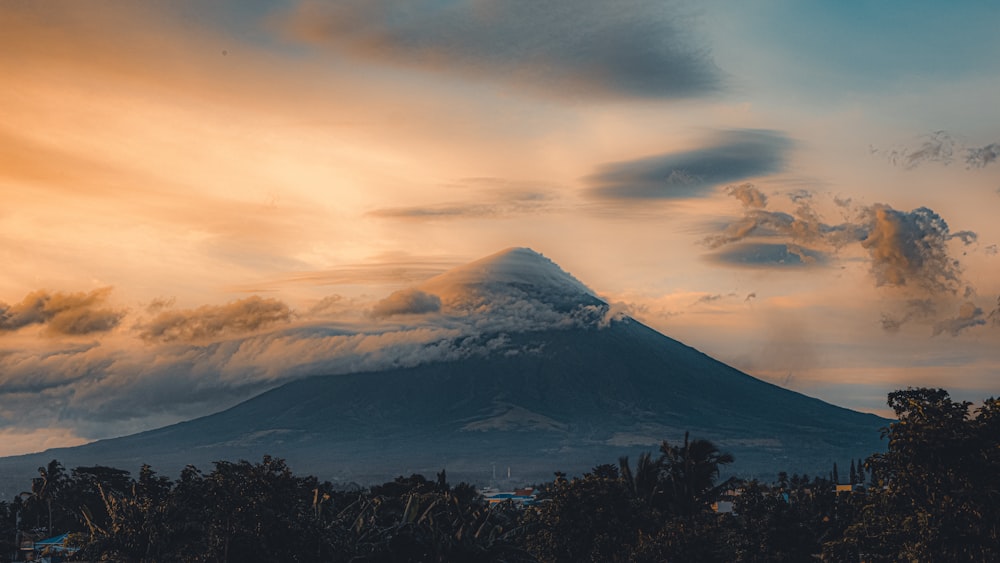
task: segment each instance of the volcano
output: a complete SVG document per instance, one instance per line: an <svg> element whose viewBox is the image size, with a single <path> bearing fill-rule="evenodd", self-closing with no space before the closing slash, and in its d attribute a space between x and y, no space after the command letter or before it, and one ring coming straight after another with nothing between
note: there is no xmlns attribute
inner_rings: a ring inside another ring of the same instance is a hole
<svg viewBox="0 0 1000 563"><path fill-rule="evenodd" d="M733 473L766 478L782 471L825 475L836 460L845 463L881 450L880 429L888 420L838 407L747 375L623 315L611 316L609 306L578 280L545 257L527 248L509 249L445 273L389 298L402 305L384 310L401 321L428 314L468 329L460 338L467 353L445 360L359 373L311 376L286 383L222 412L146 432L43 453L0 459L0 473L32 477L37 466L56 458L67 467L101 464L135 471L144 462L169 475L189 463L206 469L213 460L258 460L265 454L286 459L294 471L340 482L371 483L414 472L430 474L445 468L451 478L484 483L498 475L524 483L551 478L554 470L576 475L598 464L615 462L619 456L655 450L663 440L678 442L688 432L734 454ZM406 308L410 301L421 303L420 308Z"/></svg>

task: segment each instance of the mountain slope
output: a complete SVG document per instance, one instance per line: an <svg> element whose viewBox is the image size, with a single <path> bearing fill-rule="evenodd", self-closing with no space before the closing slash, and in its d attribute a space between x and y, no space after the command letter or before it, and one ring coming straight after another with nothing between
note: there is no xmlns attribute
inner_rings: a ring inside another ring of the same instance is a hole
<svg viewBox="0 0 1000 563"><path fill-rule="evenodd" d="M259 459L264 453L286 458L295 470L334 480L370 482L413 471L429 473L446 467L451 476L481 482L488 480L493 463L511 468L515 478L528 481L550 478L552 471L582 472L599 463L615 462L618 456L656 448L661 440L682 440L685 431L712 440L736 456L735 473L773 475L776 471L826 473L835 461L857 459L880 449L879 428L888 422L875 416L843 409L751 377L628 318L606 322L601 302L581 283L547 259L527 249L511 249L430 280L417 288L440 298L446 314L476 316L476 324L517 311L529 329L487 329L474 338L500 344L456 360L374 372L310 377L288 383L220 413L148 432L30 456L0 459L0 472L11 475L56 458L68 467L97 463L135 470L142 462L172 473L190 462L203 468L216 459ZM555 310L563 320L540 328L537 320L550 318Z"/></svg>

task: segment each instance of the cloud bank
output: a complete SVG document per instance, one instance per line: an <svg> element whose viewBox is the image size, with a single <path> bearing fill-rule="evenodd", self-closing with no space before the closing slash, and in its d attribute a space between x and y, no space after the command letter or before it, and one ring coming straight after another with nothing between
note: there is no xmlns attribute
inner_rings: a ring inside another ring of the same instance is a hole
<svg viewBox="0 0 1000 563"><path fill-rule="evenodd" d="M102 307L112 289L108 287L88 292L64 293L41 290L30 293L18 303L10 305L0 302L0 334L7 331L14 331L30 325L43 325L47 333L54 335L84 335L108 331L118 326L126 311Z"/></svg>
<svg viewBox="0 0 1000 563"><path fill-rule="evenodd" d="M6 347L0 339L0 425L22 428L75 428L77 438L97 438L138 431L217 411L296 377L384 370L495 353L512 354L539 353L538 349L512 344L508 334L526 331L603 325L609 308L589 294L585 286L540 256L524 249L491 270L489 264L453 271L451 276L439 276L428 286L400 290L378 301L365 303L332 296L299 313L282 301L254 296L224 304L175 310L171 299L156 299L135 312L131 330L95 336L86 344L70 338L51 338L32 344L23 337ZM22 303L6 309L5 324L22 326L28 323L51 322L69 311L89 311L106 299L109 289L90 294L32 294ZM26 421L21 413L28 397L37 415ZM128 319L125 312L116 314L116 323ZM526 275L537 291L521 283Z"/></svg>
<svg viewBox="0 0 1000 563"><path fill-rule="evenodd" d="M382 318L397 315L433 313L441 310L441 299L437 295L429 294L414 288L410 288L394 292L386 298L376 303L371 312L375 318Z"/></svg>
<svg viewBox="0 0 1000 563"><path fill-rule="evenodd" d="M198 341L230 335L240 335L269 327L277 323L290 321L293 312L286 304L278 300L254 296L218 306L205 305L196 309L175 311L171 310L159 313L152 319L139 325L139 335L145 341L165 342L182 341L187 342Z"/></svg>
<svg viewBox="0 0 1000 563"><path fill-rule="evenodd" d="M338 55L388 65L504 83L548 96L590 98L628 97L639 98L682 98L706 95L722 89L721 75L705 49L691 33L692 22L677 3L628 0L611 4L594 0L570 2L538 2L531 0L462 0L453 2L373 0L348 0L335 3L303 2L282 22L288 38L329 48Z"/></svg>
<svg viewBox="0 0 1000 563"><path fill-rule="evenodd" d="M723 184L782 171L787 154L793 145L792 141L780 132L765 130L735 130L718 134L711 143L691 151L663 154L627 161L605 164L594 174L585 178L594 196L606 199L641 200L674 199L698 197ZM734 195L741 198L754 196L748 190L735 186ZM762 206L766 198L756 200Z"/></svg>

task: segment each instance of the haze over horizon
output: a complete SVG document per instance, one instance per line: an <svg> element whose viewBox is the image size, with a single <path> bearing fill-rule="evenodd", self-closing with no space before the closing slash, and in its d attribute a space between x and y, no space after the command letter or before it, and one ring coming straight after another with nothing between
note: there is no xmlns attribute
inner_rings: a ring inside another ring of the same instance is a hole
<svg viewBox="0 0 1000 563"><path fill-rule="evenodd" d="M944 387L957 399L980 401L1000 390L1000 140L998 7L974 2L847 2L821 8L784 0L750 4L726 1L532 3L515 0L410 1L143 2L127 4L0 1L0 107L0 186L5 200L0 225L0 456L122 435L214 412L296 377L418 363L448 357L441 339L472 335L484 323L559 323L564 317L537 315L514 298L451 315L449 297L432 292L434 276L506 248L527 247L542 254L619 311L756 377L847 408L887 415L886 392L909 386Z"/></svg>

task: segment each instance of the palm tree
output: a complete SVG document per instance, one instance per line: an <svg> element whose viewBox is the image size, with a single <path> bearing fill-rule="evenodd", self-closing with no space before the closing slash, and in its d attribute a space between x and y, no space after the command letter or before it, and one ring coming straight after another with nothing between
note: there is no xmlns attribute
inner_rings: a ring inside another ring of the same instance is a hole
<svg viewBox="0 0 1000 563"><path fill-rule="evenodd" d="M660 450L662 454L659 462L662 468L661 478L665 491L669 495L668 502L675 513L682 516L694 515L707 506L710 500L710 493L714 492L714 486L720 472L720 466L731 463L735 460L730 453L723 453L710 441L701 439L689 440L689 434L685 433L684 443L681 447L671 445L665 441L661 444Z"/></svg>
<svg viewBox="0 0 1000 563"><path fill-rule="evenodd" d="M636 498L649 505L653 503L654 499L661 491L659 480L661 465L659 460L654 461L649 452L643 452L638 459L635 472L631 470L627 456L619 457L619 473L626 486L627 490Z"/></svg>
<svg viewBox="0 0 1000 563"><path fill-rule="evenodd" d="M20 494L26 496L38 502L42 502L46 504L48 515L48 526L47 530L50 536L53 532L52 507L54 500L58 498L59 494L67 478L63 466L54 458L46 467L38 467L39 477L32 479L32 491Z"/></svg>

